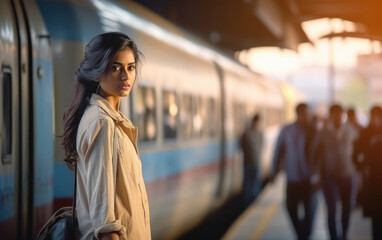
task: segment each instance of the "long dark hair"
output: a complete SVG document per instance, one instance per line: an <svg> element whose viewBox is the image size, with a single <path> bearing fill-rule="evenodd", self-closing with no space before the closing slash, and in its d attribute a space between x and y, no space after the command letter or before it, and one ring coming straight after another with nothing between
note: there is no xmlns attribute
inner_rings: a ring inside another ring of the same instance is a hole
<svg viewBox="0 0 382 240"><path fill-rule="evenodd" d="M64 131L62 137L62 145L64 146L65 154L64 160L67 164L69 168L73 169L74 164L77 159L76 140L78 127L85 110L89 104L91 95L96 92L99 84L98 80L110 67L115 56L123 49L130 48L133 52L137 69L139 69L142 54L138 49L135 43L125 34L118 32L108 32L96 36L86 45L84 58L75 74L76 85L75 86L75 93L73 101L64 113L63 117L64 123ZM135 76L138 76L138 70Z"/></svg>

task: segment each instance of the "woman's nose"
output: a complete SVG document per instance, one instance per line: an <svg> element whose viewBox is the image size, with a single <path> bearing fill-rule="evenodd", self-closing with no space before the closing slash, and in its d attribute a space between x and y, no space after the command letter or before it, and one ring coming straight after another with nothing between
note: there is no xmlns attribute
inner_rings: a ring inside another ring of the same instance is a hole
<svg viewBox="0 0 382 240"><path fill-rule="evenodd" d="M121 80L123 81L128 80L128 73L126 69L124 69L121 73Z"/></svg>

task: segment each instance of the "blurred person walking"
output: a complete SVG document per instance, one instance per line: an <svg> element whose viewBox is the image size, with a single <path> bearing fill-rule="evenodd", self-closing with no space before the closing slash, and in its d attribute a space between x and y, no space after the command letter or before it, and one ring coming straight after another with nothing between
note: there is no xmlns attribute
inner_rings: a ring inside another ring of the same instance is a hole
<svg viewBox="0 0 382 240"><path fill-rule="evenodd" d="M322 187L327 207L328 228L331 240L347 239L347 235L352 208L354 207L356 196L356 180L355 169L352 160L353 146L354 142L358 136L358 130L348 122L344 124L342 123L343 109L340 105L335 104L330 107L329 116L329 121L316 137L313 144L312 160L319 164L321 172L321 179ZM340 199L342 206L341 229L338 228L337 219L337 203Z"/></svg>
<svg viewBox="0 0 382 240"><path fill-rule="evenodd" d="M286 207L298 239L301 240L309 239L313 228L314 218L318 201L317 196L316 179L314 174L314 168L308 160L308 156L316 128L310 123L309 112L307 104L303 103L296 106L297 120L283 127L279 135L274 152L272 178L281 170L282 164L286 174ZM304 210L304 215L299 214L299 206L303 206Z"/></svg>
<svg viewBox="0 0 382 240"><path fill-rule="evenodd" d="M364 158L370 147L375 140L382 132L382 108L379 106L373 106L370 110L369 122L368 126L360 131L360 135L356 140L354 144L354 149L352 157L353 162L358 170L363 170L364 164Z"/></svg>
<svg viewBox="0 0 382 240"><path fill-rule="evenodd" d="M259 171L259 167L260 159L264 141L263 137L263 133L259 130L260 114L255 114L251 120L249 127L245 131L242 136L240 142L244 157L243 166L244 173L243 178L243 196L244 204L250 203L259 192L261 188L261 182L258 175Z"/></svg>
<svg viewBox="0 0 382 240"><path fill-rule="evenodd" d="M358 137L356 139L354 143L354 145L355 145L360 135L360 134L364 129L364 128L358 121L355 109L353 108L349 108L346 113L347 117L347 123L354 128L357 132ZM363 180L362 173L358 171L356 171L356 180L357 184L356 191L356 201L357 205L361 203L362 199L362 188ZM354 155L355 147L355 146L353 146L353 153ZM353 164L355 164L354 162L353 160Z"/></svg>
<svg viewBox="0 0 382 240"><path fill-rule="evenodd" d="M379 135L371 145L369 150L366 155L365 160L365 164L368 170L367 183L369 191L365 192L369 211L369 214L372 220L372 230L373 240L378 240L382 239L382 191L381 193L382 179L382 135Z"/></svg>
<svg viewBox="0 0 382 240"><path fill-rule="evenodd" d="M381 158L382 154L382 108L378 106L373 106L370 111L370 116L369 125L361 132L359 137L354 146L353 161L358 169L362 174L362 186L361 191L363 212L365 216L371 217L372 221L373 240L382 239L382 194L379 187L382 185L382 162Z"/></svg>
<svg viewBox="0 0 382 240"><path fill-rule="evenodd" d="M355 109L353 108L349 108L347 111L347 122L360 132L361 130L362 132L363 128L358 121Z"/></svg>
<svg viewBox="0 0 382 240"><path fill-rule="evenodd" d="M368 203L368 193L370 190L368 182L369 171L369 167L365 163L365 158L371 147L378 137L378 136L382 134L382 121L381 117L382 113L382 108L379 106L374 106L370 109L369 122L368 126L361 131L359 136L354 145L353 158L353 162L356 168L361 175L361 180L359 186L361 192L360 197L361 197L360 202L363 208L364 216L370 216L370 206Z"/></svg>

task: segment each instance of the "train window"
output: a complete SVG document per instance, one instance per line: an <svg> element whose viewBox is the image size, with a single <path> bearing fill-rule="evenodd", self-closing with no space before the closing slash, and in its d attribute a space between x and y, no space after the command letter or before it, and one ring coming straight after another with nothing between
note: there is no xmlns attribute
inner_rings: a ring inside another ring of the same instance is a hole
<svg viewBox="0 0 382 240"><path fill-rule="evenodd" d="M284 120L283 116L282 112L283 114L282 110L278 110L279 116L279 123L277 124L282 124L282 123Z"/></svg>
<svg viewBox="0 0 382 240"><path fill-rule="evenodd" d="M10 162L10 156L12 153L12 79L11 72L9 68L3 68L2 71L2 122L1 137L2 143L1 150L2 148L1 156L3 164Z"/></svg>
<svg viewBox="0 0 382 240"><path fill-rule="evenodd" d="M208 103L206 98L200 98L199 113L201 120L202 124L201 129L201 133L203 136L207 136L208 134L207 114L207 105Z"/></svg>
<svg viewBox="0 0 382 240"><path fill-rule="evenodd" d="M140 86L137 91L135 97L136 106L135 119L137 124L139 136L139 140L143 142L154 141L157 137L156 113L155 110L156 109L155 92L153 88L145 87Z"/></svg>
<svg viewBox="0 0 382 240"><path fill-rule="evenodd" d="M271 127L273 124L273 120L272 109L271 108L267 108L268 122L268 127Z"/></svg>
<svg viewBox="0 0 382 240"><path fill-rule="evenodd" d="M259 111L262 117L261 123L263 128L267 128L269 126L268 122L269 124L269 117L267 113L268 113L265 107L260 107Z"/></svg>
<svg viewBox="0 0 382 240"><path fill-rule="evenodd" d="M177 136L177 132L178 106L177 104L175 92L171 91L164 91L163 94L163 125L164 139L175 139Z"/></svg>
<svg viewBox="0 0 382 240"><path fill-rule="evenodd" d="M216 99L210 98L209 98L207 103L208 121L208 126L209 136L212 137L216 137L219 130L220 123L219 119L219 107L217 101L214 100Z"/></svg>
<svg viewBox="0 0 382 240"><path fill-rule="evenodd" d="M192 115L192 107L191 96L189 95L183 95L182 98L182 103L180 116L181 134L181 135L183 139L187 139L191 137L192 135L193 128Z"/></svg>
<svg viewBox="0 0 382 240"><path fill-rule="evenodd" d="M240 136L244 132L247 121L246 116L245 109L245 105L242 103L236 103L238 102L234 103L234 110L233 108L234 114L234 127L236 136Z"/></svg>
<svg viewBox="0 0 382 240"><path fill-rule="evenodd" d="M276 125L277 123L277 110L278 109L274 108L272 110L273 121L273 125Z"/></svg>
<svg viewBox="0 0 382 240"><path fill-rule="evenodd" d="M268 122L268 127L271 127L273 124L273 119L272 110L269 106L269 108L267 108Z"/></svg>
<svg viewBox="0 0 382 240"><path fill-rule="evenodd" d="M202 132L203 123L202 118L200 112L200 98L196 96L192 96L192 113L193 131L193 136L196 137L200 137Z"/></svg>

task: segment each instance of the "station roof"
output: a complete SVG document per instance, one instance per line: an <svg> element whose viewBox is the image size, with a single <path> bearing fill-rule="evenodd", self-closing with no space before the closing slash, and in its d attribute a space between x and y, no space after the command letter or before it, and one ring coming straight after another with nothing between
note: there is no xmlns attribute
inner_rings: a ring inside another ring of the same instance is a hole
<svg viewBox="0 0 382 240"><path fill-rule="evenodd" d="M254 47L267 46L275 46L297 50L298 43L311 42L301 27L301 22L322 18L339 18L357 23L357 32L337 33L331 36L344 36L368 38L376 40L382 40L382 29L379 25L382 21L382 1L378 0L181 0L158 0L154 1L148 0L134 0L172 22L220 48L233 52Z"/></svg>
<svg viewBox="0 0 382 240"><path fill-rule="evenodd" d="M295 0L299 9L299 21L301 22L325 17L332 18L339 18L357 23L357 30L354 32L347 32L330 34L326 37L332 36L355 37L366 38L374 40L382 41L382 27L381 29L382 16L381 12L382 8L382 1L378 0Z"/></svg>

